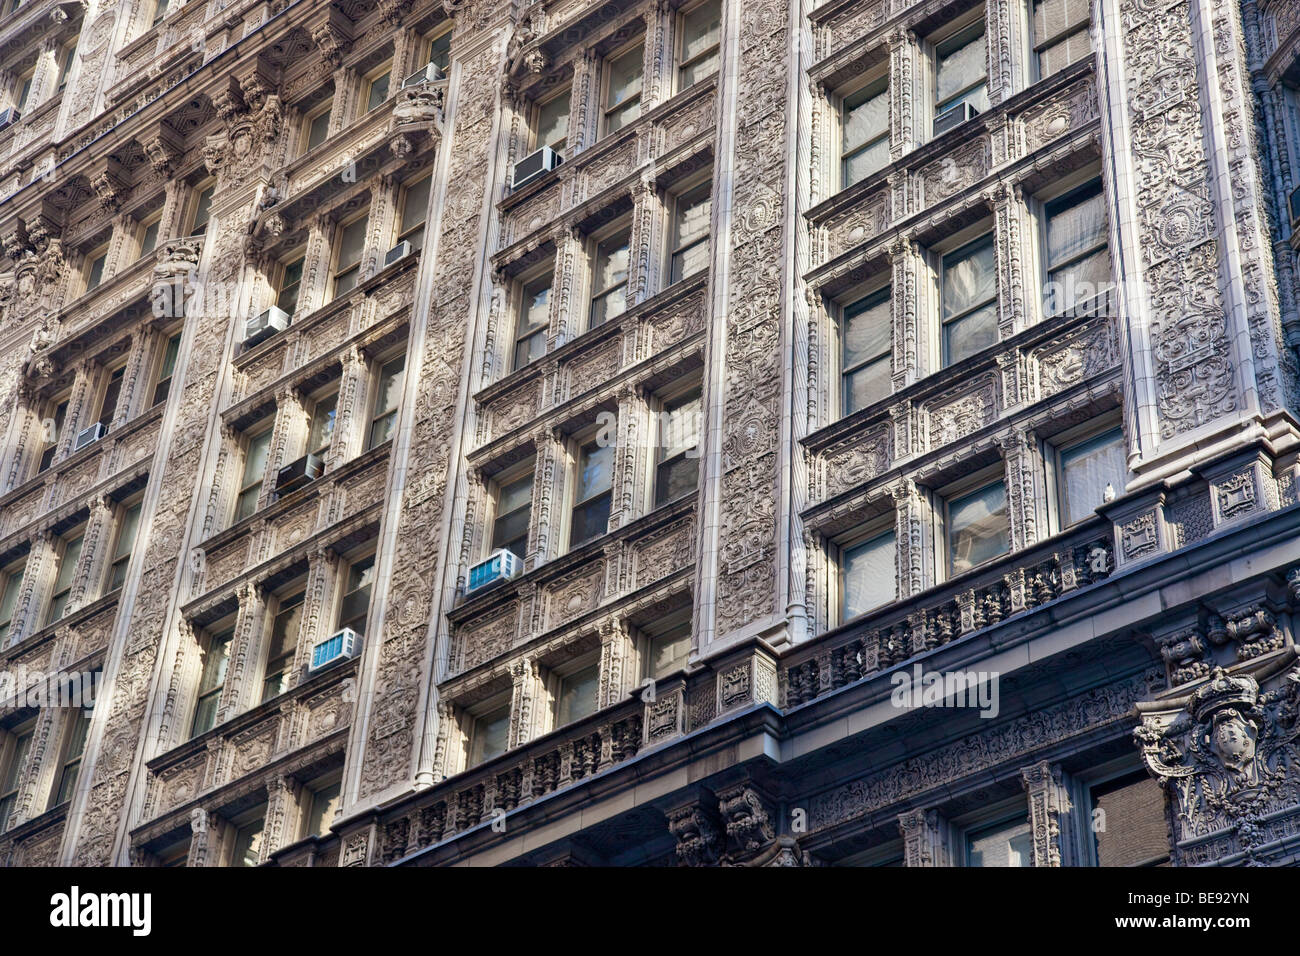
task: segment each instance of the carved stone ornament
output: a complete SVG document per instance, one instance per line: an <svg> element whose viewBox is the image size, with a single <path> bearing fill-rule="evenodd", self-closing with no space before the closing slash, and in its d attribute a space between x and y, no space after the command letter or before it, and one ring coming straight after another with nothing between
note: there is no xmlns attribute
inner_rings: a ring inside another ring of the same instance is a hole
<svg viewBox="0 0 1300 956"><path fill-rule="evenodd" d="M680 864L684 866L709 866L718 864L721 839L721 833L715 817L708 809L697 804L667 811L669 831L677 841L676 854Z"/></svg>
<svg viewBox="0 0 1300 956"><path fill-rule="evenodd" d="M1265 691L1255 677L1239 672L1233 675L1216 666L1207 682L1188 695L1163 702L1139 705L1144 721L1133 733L1149 769L1166 789L1173 804L1176 866L1201 863L1241 854L1249 865L1261 865L1267 857L1267 846L1295 828L1300 812L1300 769L1295 741L1300 732L1300 668L1293 668L1294 656L1261 675Z"/></svg>

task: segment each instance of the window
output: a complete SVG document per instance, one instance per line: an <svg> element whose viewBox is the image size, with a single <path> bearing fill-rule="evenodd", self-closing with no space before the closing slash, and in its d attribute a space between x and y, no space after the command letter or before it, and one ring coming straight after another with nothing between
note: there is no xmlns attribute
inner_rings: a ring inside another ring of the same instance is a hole
<svg viewBox="0 0 1300 956"><path fill-rule="evenodd" d="M1007 502L1004 481L998 480L970 493L952 498L946 504L946 516L949 575L956 575L1008 553L1010 548Z"/></svg>
<svg viewBox="0 0 1300 956"><path fill-rule="evenodd" d="M696 83L717 73L719 50L721 3L716 0L711 0L684 13L681 20L681 38L679 54L678 89L684 91Z"/></svg>
<svg viewBox="0 0 1300 956"><path fill-rule="evenodd" d="M533 490L533 473L529 473L497 485L494 520L491 541L491 550L505 549L511 551L522 561L526 555L531 514L531 505Z"/></svg>
<svg viewBox="0 0 1300 956"><path fill-rule="evenodd" d="M611 134L631 123L640 116L644 57L643 42L638 42L635 46L608 59L606 71L606 92L604 108L604 134Z"/></svg>
<svg viewBox="0 0 1300 956"><path fill-rule="evenodd" d="M327 100L306 115L304 128L303 153L308 152L325 142L329 135L330 116L332 105L332 100Z"/></svg>
<svg viewBox="0 0 1300 956"><path fill-rule="evenodd" d="M0 833L6 828L15 805L20 782L32 741L35 722L30 722L5 735L5 739L0 742Z"/></svg>
<svg viewBox="0 0 1300 956"><path fill-rule="evenodd" d="M69 712L63 747L63 754L48 808L60 806L71 799L79 773L90 723L90 714L85 708L77 708Z"/></svg>
<svg viewBox="0 0 1300 956"><path fill-rule="evenodd" d="M119 589L125 582L131 555L135 544L142 507L142 500L128 506L124 506L118 525L117 538L114 548L109 572L108 591Z"/></svg>
<svg viewBox="0 0 1300 956"><path fill-rule="evenodd" d="M1089 32L1090 0L1032 0L1033 41L1039 79L1044 79L1092 53Z"/></svg>
<svg viewBox="0 0 1300 956"><path fill-rule="evenodd" d="M935 45L935 115L937 124L942 114L966 103L976 112L985 112L989 107L986 78L987 65L986 60L985 24L982 18L951 37Z"/></svg>
<svg viewBox="0 0 1300 956"><path fill-rule="evenodd" d="M886 287L845 307L840 325L841 415L848 415L885 398L892 392L892 307L890 287Z"/></svg>
<svg viewBox="0 0 1300 956"><path fill-rule="evenodd" d="M1169 855L1169 840L1165 812L1165 794L1159 784L1143 769L1093 786L1089 790L1089 809L1088 828L1092 833L1095 865L1107 867L1153 866L1168 862Z"/></svg>
<svg viewBox="0 0 1300 956"><path fill-rule="evenodd" d="M570 540L570 547L576 547L607 532L612 498L612 474L615 446L594 440L580 446L578 451L575 488Z"/></svg>
<svg viewBox="0 0 1300 956"><path fill-rule="evenodd" d="M41 473L50 467L57 449L59 438L62 434L66 419L69 401L67 397L55 400L52 404L52 415L48 417L41 423L42 431L42 451L37 471Z"/></svg>
<svg viewBox="0 0 1300 956"><path fill-rule="evenodd" d="M359 635L364 635L375 571L375 556L372 554L352 561L347 570L345 589L341 600L338 627L349 628Z"/></svg>
<svg viewBox="0 0 1300 956"><path fill-rule="evenodd" d="M659 679L686 667L692 648L691 635L691 608L684 608L643 629L647 634L648 642L643 671L643 678Z"/></svg>
<svg viewBox="0 0 1300 956"><path fill-rule="evenodd" d="M181 337L181 333L177 332L168 338L161 359L158 376L152 398L150 407L154 407L166 400L169 394L178 355Z"/></svg>
<svg viewBox="0 0 1300 956"><path fill-rule="evenodd" d="M589 326L593 328L623 313L627 307L626 292L630 251L630 230L626 228L595 243L592 271L592 291Z"/></svg>
<svg viewBox="0 0 1300 956"><path fill-rule="evenodd" d="M140 234L139 257L142 258L154 252L156 248L161 224L161 211L145 219L141 224Z"/></svg>
<svg viewBox="0 0 1300 956"><path fill-rule="evenodd" d="M300 590L279 599L276 612L272 622L263 684L262 701L267 701L288 689L301 626L305 592Z"/></svg>
<svg viewBox="0 0 1300 956"><path fill-rule="evenodd" d="M534 125L534 150L544 147L549 147L557 153L563 153L567 142L568 123L570 108L570 94L566 91L543 102L536 107Z"/></svg>
<svg viewBox="0 0 1300 956"><path fill-rule="evenodd" d="M100 408L97 421L106 431L110 426L115 415L117 405L120 398L125 369L126 365L122 364L110 371L103 395L100 402Z"/></svg>
<svg viewBox="0 0 1300 956"><path fill-rule="evenodd" d="M1057 476L1062 529L1092 516L1096 509L1110 498L1123 492L1126 484L1127 466L1122 427L1117 427L1057 450Z"/></svg>
<svg viewBox="0 0 1300 956"><path fill-rule="evenodd" d="M341 805L341 779L337 778L330 782L321 782L309 786L309 803L305 836L326 837L329 833L329 829Z"/></svg>
<svg viewBox="0 0 1300 956"><path fill-rule="evenodd" d="M76 570L81 555L84 537L79 533L72 537L65 538L62 545L62 551L53 591L50 598L44 623L48 625L61 619L66 611L72 588Z"/></svg>
<svg viewBox="0 0 1300 956"><path fill-rule="evenodd" d="M711 182L705 182L675 197L671 239L670 283L674 283L708 268L711 203Z"/></svg>
<svg viewBox="0 0 1300 956"><path fill-rule="evenodd" d="M154 12L151 26L156 26L162 21L166 14L168 7L169 0L157 0L154 8Z"/></svg>
<svg viewBox="0 0 1300 956"><path fill-rule="evenodd" d="M244 459L244 463L236 506L235 522L241 521L254 513L257 508L272 437L272 430L269 426L248 437Z"/></svg>
<svg viewBox="0 0 1300 956"><path fill-rule="evenodd" d="M6 647L9 643L15 622L14 618L17 602L21 589L25 571L25 563L17 562L5 569L0 577L0 648Z"/></svg>
<svg viewBox="0 0 1300 956"><path fill-rule="evenodd" d="M191 228L189 233L191 237L200 236L205 234L209 221L213 194L215 190L215 182L197 187L193 214L191 218Z"/></svg>
<svg viewBox="0 0 1300 956"><path fill-rule="evenodd" d="M254 867L259 865L265 822L266 805L262 805L239 819L244 822L236 821L236 830L232 848L230 865L234 867Z"/></svg>
<svg viewBox="0 0 1300 956"><path fill-rule="evenodd" d="M366 81L365 112L372 110L383 104L388 99L391 82L391 64L386 64L368 77Z"/></svg>
<svg viewBox="0 0 1300 956"><path fill-rule="evenodd" d="M555 698L555 727L561 727L582 719L598 710L599 666L595 662L560 678Z"/></svg>
<svg viewBox="0 0 1300 956"><path fill-rule="evenodd" d="M308 433L307 452L322 459L326 456L332 442L336 418L338 398L338 390L336 389L316 399L314 404Z"/></svg>
<svg viewBox="0 0 1300 956"><path fill-rule="evenodd" d="M297 307L300 293L305 259L304 255L300 254L296 258L282 263L280 269L278 287L275 305L290 317L294 315Z"/></svg>
<svg viewBox="0 0 1300 956"><path fill-rule="evenodd" d="M895 600L897 595L897 580L895 532L891 530L842 548L840 566L841 592L841 621L847 621Z"/></svg>
<svg viewBox="0 0 1300 956"><path fill-rule="evenodd" d="M842 112L841 155L841 189L861 181L888 164L890 157L890 103L887 79L881 79L843 97L841 108Z"/></svg>
<svg viewBox="0 0 1300 956"><path fill-rule="evenodd" d="M698 485L698 443L702 410L701 390L697 387L684 394L665 402L659 418L660 423L657 447L654 502L656 508L694 492Z"/></svg>
<svg viewBox="0 0 1300 956"><path fill-rule="evenodd" d="M393 434L402 391L405 356L401 355L381 366L371 421L367 449L375 447L390 439Z"/></svg>
<svg viewBox="0 0 1300 956"><path fill-rule="evenodd" d="M969 831L966 836L966 865L970 867L1032 867L1032 836L1029 821L1025 816L1019 814L1016 818L977 830Z"/></svg>
<svg viewBox="0 0 1300 956"><path fill-rule="evenodd" d="M553 266L548 265L546 272L534 279L522 284L511 369L516 371L545 355L549 330L550 297L553 275Z"/></svg>
<svg viewBox="0 0 1300 956"><path fill-rule="evenodd" d="M943 257L941 272L941 305L943 365L952 365L997 342L997 287L994 239L990 234Z"/></svg>
<svg viewBox="0 0 1300 956"><path fill-rule="evenodd" d="M191 728L191 737L199 736L212 728L216 722L218 708L225 681L234 631L232 627L211 635L204 650L195 712Z"/></svg>
<svg viewBox="0 0 1300 956"><path fill-rule="evenodd" d="M362 217L344 226L339 230L334 281L334 296L338 297L356 287L361 277L361 259L365 248L368 223L368 215Z"/></svg>
<svg viewBox="0 0 1300 956"><path fill-rule="evenodd" d="M66 87L69 74L73 63L77 43L75 39L63 47L59 55L59 66L57 80L57 92L61 93Z"/></svg>
<svg viewBox="0 0 1300 956"><path fill-rule="evenodd" d="M427 62L432 63L446 75L449 69L450 61L451 28L448 27L439 34L431 39L429 57Z"/></svg>
<svg viewBox="0 0 1300 956"><path fill-rule="evenodd" d="M107 256L107 247L102 247L87 254L84 267L85 291L88 292L98 287L104 278Z"/></svg>
<svg viewBox="0 0 1300 956"><path fill-rule="evenodd" d="M475 766L491 759L505 752L508 745L510 718L509 705L488 711L473 720L470 738L468 766Z"/></svg>
<svg viewBox="0 0 1300 956"><path fill-rule="evenodd" d="M404 192L400 220L399 242L406 241L410 243L412 251L422 249L431 185L431 175L420 178L408 185Z"/></svg>
<svg viewBox="0 0 1300 956"><path fill-rule="evenodd" d="M187 866L190 846L190 838L187 838L173 845L159 851L155 856L159 868L183 868Z"/></svg>
<svg viewBox="0 0 1300 956"><path fill-rule="evenodd" d="M16 85L16 92L14 98L15 107L20 112L25 109L29 98L34 78L34 70L28 72L19 78Z"/></svg>
<svg viewBox="0 0 1300 956"><path fill-rule="evenodd" d="M1046 283L1044 289L1044 311L1049 317L1094 297L1111 284L1111 261L1108 243L1108 224L1101 181L1096 180L1045 204Z"/></svg>

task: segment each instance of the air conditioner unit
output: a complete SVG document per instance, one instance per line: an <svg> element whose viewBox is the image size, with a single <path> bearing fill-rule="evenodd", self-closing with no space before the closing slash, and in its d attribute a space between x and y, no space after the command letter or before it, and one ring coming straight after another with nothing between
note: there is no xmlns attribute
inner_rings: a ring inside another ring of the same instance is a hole
<svg viewBox="0 0 1300 956"><path fill-rule="evenodd" d="M968 102L962 102L937 115L934 121L934 135L938 136L973 118L980 112Z"/></svg>
<svg viewBox="0 0 1300 956"><path fill-rule="evenodd" d="M387 252L384 259L384 266L388 267L404 258L412 252L412 247L409 241L403 240Z"/></svg>
<svg viewBox="0 0 1300 956"><path fill-rule="evenodd" d="M21 117L20 111L16 108L8 108L0 112L0 131L18 122Z"/></svg>
<svg viewBox="0 0 1300 956"><path fill-rule="evenodd" d="M289 327L291 319L290 315L278 307L272 307L255 317L246 319L244 329L243 348L248 349L269 337Z"/></svg>
<svg viewBox="0 0 1300 956"><path fill-rule="evenodd" d="M442 80L444 76L441 69L431 61L418 71L412 74L402 81L401 88L404 89Z"/></svg>
<svg viewBox="0 0 1300 956"><path fill-rule="evenodd" d="M361 641L359 635L350 628L345 628L330 637L317 643L313 646L307 673L317 672L342 661L353 659L359 653Z"/></svg>
<svg viewBox="0 0 1300 956"><path fill-rule="evenodd" d="M555 169L563 161L562 156L549 147L545 146L514 164L513 170L512 188L517 189L533 179Z"/></svg>
<svg viewBox="0 0 1300 956"><path fill-rule="evenodd" d="M282 495L303 487L319 478L324 470L324 461L316 455L309 454L279 469L276 476L275 490L278 495Z"/></svg>
<svg viewBox="0 0 1300 956"><path fill-rule="evenodd" d="M77 436L74 443L73 451L78 451L88 446L103 437L107 432L107 428L101 423L98 422L93 425L80 431Z"/></svg>
<svg viewBox="0 0 1300 956"><path fill-rule="evenodd" d="M496 583L515 578L522 570L522 563L518 556L506 549L501 549L494 552L485 560L470 568L468 585L466 593L473 593Z"/></svg>
<svg viewBox="0 0 1300 956"><path fill-rule="evenodd" d="M1289 205L1290 221L1293 228L1300 225L1300 186L1289 195Z"/></svg>

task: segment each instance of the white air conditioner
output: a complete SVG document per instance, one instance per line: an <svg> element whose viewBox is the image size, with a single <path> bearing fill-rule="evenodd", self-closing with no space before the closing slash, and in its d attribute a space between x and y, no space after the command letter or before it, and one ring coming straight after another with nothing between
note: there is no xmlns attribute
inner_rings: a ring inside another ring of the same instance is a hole
<svg viewBox="0 0 1300 956"><path fill-rule="evenodd" d="M442 80L444 76L441 69L435 64L430 62L417 72L412 74L402 81L401 88L404 89Z"/></svg>
<svg viewBox="0 0 1300 956"><path fill-rule="evenodd" d="M19 110L11 107L0 112L0 131L16 123L21 118L21 114Z"/></svg>
<svg viewBox="0 0 1300 956"><path fill-rule="evenodd" d="M250 348L259 342L287 328L291 320L289 314L277 307L272 307L255 317L246 320L244 329L243 348Z"/></svg>
<svg viewBox="0 0 1300 956"><path fill-rule="evenodd" d="M314 673L340 662L352 659L359 653L361 640L358 634L350 628L344 628L328 638L317 643L313 646L308 669L308 673Z"/></svg>
<svg viewBox="0 0 1300 956"><path fill-rule="evenodd" d="M404 258L411 253L412 249L411 243L407 240L403 240L387 252L384 259L384 266L388 267Z"/></svg>
<svg viewBox="0 0 1300 956"><path fill-rule="evenodd" d="M962 102L937 115L934 121L934 135L938 136L975 117L980 112L968 102Z"/></svg>
<svg viewBox="0 0 1300 956"><path fill-rule="evenodd" d="M543 147L517 162L513 167L512 188L517 189L533 179L553 170L563 162L562 156L547 146Z"/></svg>
<svg viewBox="0 0 1300 956"><path fill-rule="evenodd" d="M466 593L473 593L496 583L514 578L522 572L522 563L518 556L506 549L501 549L494 552L485 560L471 567Z"/></svg>
<svg viewBox="0 0 1300 956"><path fill-rule="evenodd" d="M78 451L88 446L101 438L107 433L107 429L102 423L96 422L95 424L80 431L77 436L73 447L73 451Z"/></svg>

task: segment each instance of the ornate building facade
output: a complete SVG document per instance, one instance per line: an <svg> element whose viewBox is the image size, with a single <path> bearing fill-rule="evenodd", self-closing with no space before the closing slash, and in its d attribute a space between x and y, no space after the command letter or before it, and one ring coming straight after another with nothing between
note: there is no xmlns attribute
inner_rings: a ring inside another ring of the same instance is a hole
<svg viewBox="0 0 1300 956"><path fill-rule="evenodd" d="M1300 858L1300 556L1297 266L1300 212L1300 15L1293 0L516 0L5 0L0 33L0 676L0 860L12 865L226 866L483 865L1280 865ZM56 699L80 674L98 682L93 709Z"/></svg>

